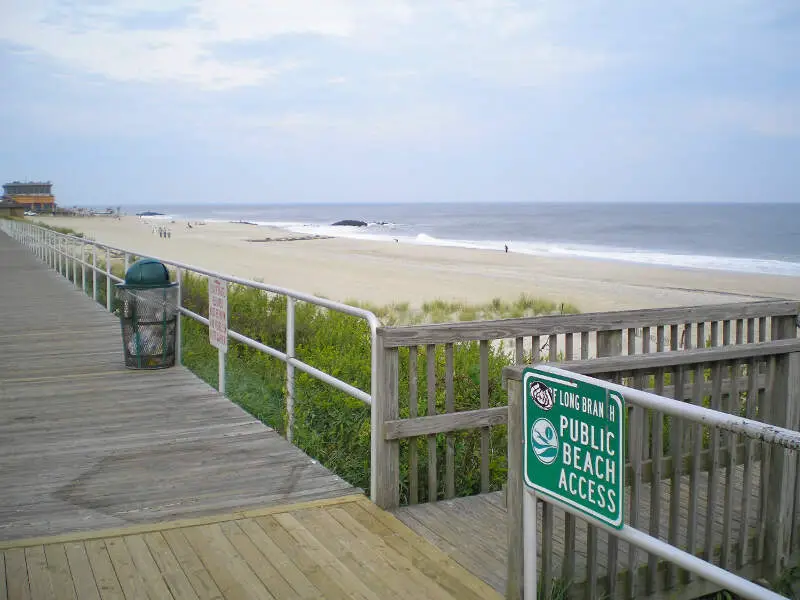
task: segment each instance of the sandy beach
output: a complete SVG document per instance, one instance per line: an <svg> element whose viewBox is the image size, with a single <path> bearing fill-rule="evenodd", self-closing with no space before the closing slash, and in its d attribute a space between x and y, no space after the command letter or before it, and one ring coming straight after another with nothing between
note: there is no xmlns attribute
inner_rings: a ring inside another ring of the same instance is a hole
<svg viewBox="0 0 800 600"><path fill-rule="evenodd" d="M582 312L706 304L774 298L800 299L800 277L748 274L709 270L657 267L609 261L541 257L502 252L334 238L320 239L295 239L303 237L281 229L244 224L212 222L190 228L184 220L169 221L126 216L119 219L106 217L36 217L33 221L73 228L98 241L146 255L178 261L341 301L356 300L384 305L396 302L409 302L413 307L434 299L481 303L496 297L511 301L524 293L554 301L574 303ZM153 227L168 227L172 236L166 240L153 233Z"/></svg>

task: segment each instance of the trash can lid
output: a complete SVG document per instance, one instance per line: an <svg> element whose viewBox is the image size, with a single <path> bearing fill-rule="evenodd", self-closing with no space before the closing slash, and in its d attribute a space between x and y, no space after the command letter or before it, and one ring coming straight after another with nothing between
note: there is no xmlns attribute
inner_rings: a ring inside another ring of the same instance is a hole
<svg viewBox="0 0 800 600"><path fill-rule="evenodd" d="M123 287L146 288L163 287L167 287L171 286L168 268L162 263L153 259L141 259L132 264L125 274L125 283L120 285Z"/></svg>

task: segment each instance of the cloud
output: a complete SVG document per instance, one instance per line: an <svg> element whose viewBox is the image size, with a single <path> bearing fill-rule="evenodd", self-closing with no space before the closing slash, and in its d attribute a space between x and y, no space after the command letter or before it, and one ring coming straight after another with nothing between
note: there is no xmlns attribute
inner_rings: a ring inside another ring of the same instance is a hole
<svg viewBox="0 0 800 600"><path fill-rule="evenodd" d="M166 7L156 0L123 0L116 2L49 0L22 1L5 12L0 24L0 39L22 50L50 58L65 68L122 81L179 83L207 89L229 89L273 82L284 74L307 66L322 72L323 81L344 76L336 71L336 57L318 53L305 62L293 54L292 35L307 43L309 35L337 43L378 68L385 66L396 68L422 62L429 73L452 73L501 85L527 85L602 66L605 56L576 47L564 47L547 36L547 11L504 0L441 0L433 3L420 0L270 0L183 0ZM277 57L236 51L236 45L265 43L277 39L289 40ZM294 44L297 55L303 55L303 43Z"/></svg>

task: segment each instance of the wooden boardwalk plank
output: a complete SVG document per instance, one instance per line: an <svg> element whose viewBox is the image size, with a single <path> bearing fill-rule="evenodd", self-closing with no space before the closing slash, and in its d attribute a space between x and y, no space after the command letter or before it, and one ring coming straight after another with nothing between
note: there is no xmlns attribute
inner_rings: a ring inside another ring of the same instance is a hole
<svg viewBox="0 0 800 600"><path fill-rule="evenodd" d="M144 599L148 598L147 586L141 575L137 572L135 564L124 539L120 538L112 538L105 541L106 546L120 585L124 593L126 600L133 598L137 599L140 598Z"/></svg>
<svg viewBox="0 0 800 600"><path fill-rule="evenodd" d="M25 557L27 565L31 596L32 600L55 600L55 593L53 583L47 565L44 549L41 545L25 548Z"/></svg>
<svg viewBox="0 0 800 600"><path fill-rule="evenodd" d="M31 596L25 552L24 548L16 548L5 551L5 561L7 584L8 597L13 600L30 600Z"/></svg>
<svg viewBox="0 0 800 600"><path fill-rule="evenodd" d="M198 556L203 562L225 598L251 598L261 600L273 600L274 598L243 559L239 555L224 535L219 524L195 527L184 530L187 539Z"/></svg>
<svg viewBox="0 0 800 600"><path fill-rule="evenodd" d="M335 519L357 539L361 540L375 552L379 553L394 569L398 570L403 577L407 577L424 590L424 597L434 600L446 600L453 597L434 581L428 578L414 567L411 561L386 543L380 536L375 534L352 517L344 508L336 506L328 508L328 513Z"/></svg>
<svg viewBox="0 0 800 600"><path fill-rule="evenodd" d="M263 555L239 526L237 522L232 521L220 523L220 526L224 534L239 554L249 565L255 574L276 600L286 600L297 597L293 589L267 558Z"/></svg>
<svg viewBox="0 0 800 600"><path fill-rule="evenodd" d="M74 589L79 600L100 600L101 598L94 578L89 559L86 552L85 545L81 542L71 542L64 545Z"/></svg>
<svg viewBox="0 0 800 600"><path fill-rule="evenodd" d="M66 590L65 597L81 599L236 600L283 598L388 598L398 600L429 598L433 600L477 600L501 598L496 592L364 497L351 496L348 501L329 500L279 507L260 516L241 513L222 515L210 525L187 522L154 524L155 530L143 533L135 527L108 532L102 537L63 539L64 535L38 541L22 541L0 553L9 577L9 598L58 598L58 587Z"/></svg>
<svg viewBox="0 0 800 600"><path fill-rule="evenodd" d="M164 581L160 571L154 560L146 543L142 536L138 535L123 538L134 564L134 567L142 579L147 590L148 595L152 598L170 598L171 594Z"/></svg>
<svg viewBox="0 0 800 600"><path fill-rule="evenodd" d="M315 539L351 573L353 578L357 579L372 593L378 592L382 598L399 600L407 597L408 592L404 585L408 580L401 581L397 572L391 564L384 562L376 551L370 548L365 550L362 544L325 511L302 511L291 515L299 525L312 534Z"/></svg>
<svg viewBox="0 0 800 600"><path fill-rule="evenodd" d="M314 533L315 538L349 570L354 573L358 573L361 580L370 590L380 590L382 598L407 599L409 579L401 575L390 562L386 561L377 550L367 546L365 542L355 537L326 511L316 511L310 510L296 513L293 515L303 527Z"/></svg>
<svg viewBox="0 0 800 600"><path fill-rule="evenodd" d="M163 536L184 572L199 600L223 600L223 595L210 574L187 540L182 530L176 529L163 532Z"/></svg>
<svg viewBox="0 0 800 600"><path fill-rule="evenodd" d="M70 571L65 549L62 545L48 545L44 547L47 563L57 600L76 600L76 594Z"/></svg>
<svg viewBox="0 0 800 600"><path fill-rule="evenodd" d="M301 571L298 567L278 546L253 519L245 519L237 523L242 530L259 550L281 574L291 586L295 598L310 600L320 597L321 593Z"/></svg>
<svg viewBox="0 0 800 600"><path fill-rule="evenodd" d="M309 581L319 590L324 592L328 598L345 600L350 596L336 578L332 579L327 571L318 565L302 544L298 544L286 530L281 527L279 523L271 517L256 518L256 522L281 551L287 555Z"/></svg>
<svg viewBox="0 0 800 600"><path fill-rule="evenodd" d="M476 577L473 581L464 576L464 571L444 553L434 546L427 544L409 528L391 515L369 503L343 505L346 511L365 527L383 538L392 548L411 561L413 565L458 599L479 598L492 598L492 588Z"/></svg>
<svg viewBox="0 0 800 600"><path fill-rule="evenodd" d="M359 491L330 472L184 368L176 367L159 371L125 370L118 319L1 232L0 303L13 318L0 321L0 468L3 474L3 493L0 497L0 542L186 518L351 494Z"/></svg>
<svg viewBox="0 0 800 600"><path fill-rule="evenodd" d="M291 514L278 514L264 519L274 520L278 526L284 529L303 550L315 564L325 572L330 579L336 580L348 597L363 600L379 600L379 594L371 590L344 564L333 554L327 550L323 544ZM327 535L323 531L321 535Z"/></svg>
<svg viewBox="0 0 800 600"><path fill-rule="evenodd" d="M93 540L85 542L85 548L100 595L103 600L124 600L125 598L123 591L118 579L105 544L104 540Z"/></svg>
<svg viewBox="0 0 800 600"><path fill-rule="evenodd" d="M142 536L150 551L160 573L170 592L175 600L198 600L198 596L183 569L175 557L166 541L159 531Z"/></svg>

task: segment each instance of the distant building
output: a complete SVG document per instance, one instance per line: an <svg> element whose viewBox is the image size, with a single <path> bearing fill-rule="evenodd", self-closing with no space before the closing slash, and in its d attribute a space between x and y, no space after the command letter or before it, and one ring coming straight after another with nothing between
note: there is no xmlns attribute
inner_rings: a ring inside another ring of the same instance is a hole
<svg viewBox="0 0 800 600"><path fill-rule="evenodd" d="M53 212L56 208L55 198L52 193L52 183L48 182L23 182L16 181L2 185L4 192L1 200L6 201L15 202L24 206L26 210L30 210L40 212Z"/></svg>

